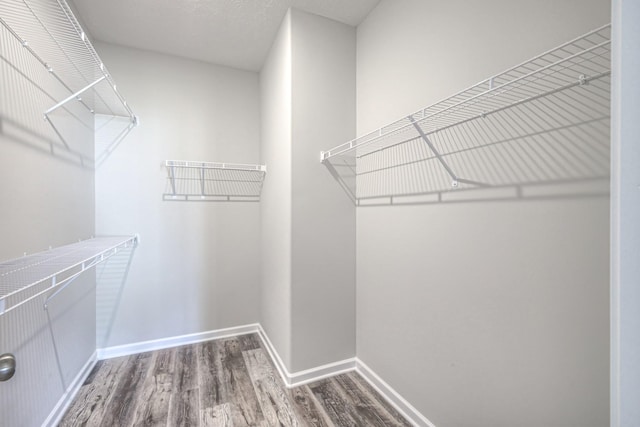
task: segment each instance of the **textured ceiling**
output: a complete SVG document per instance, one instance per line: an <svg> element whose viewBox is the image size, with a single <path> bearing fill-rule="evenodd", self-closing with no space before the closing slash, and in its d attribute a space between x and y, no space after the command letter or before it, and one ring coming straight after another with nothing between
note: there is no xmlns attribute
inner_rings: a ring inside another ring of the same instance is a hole
<svg viewBox="0 0 640 427"><path fill-rule="evenodd" d="M185 57L247 70L258 71L262 65L287 9L293 7L355 26L359 24L381 0L73 0L82 21L94 39L106 42Z"/></svg>

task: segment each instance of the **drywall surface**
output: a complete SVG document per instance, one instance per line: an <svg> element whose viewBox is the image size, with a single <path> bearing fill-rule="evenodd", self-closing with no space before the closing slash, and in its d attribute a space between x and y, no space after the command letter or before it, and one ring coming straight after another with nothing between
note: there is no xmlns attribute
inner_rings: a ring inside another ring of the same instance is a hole
<svg viewBox="0 0 640 427"><path fill-rule="evenodd" d="M257 322L259 309L260 223L260 203L163 201L163 193L168 191L166 171L162 165L165 160L220 161L234 163L259 163L259 95L257 74L106 44L97 44L96 48L118 81L118 85L142 123L127 136L96 171L96 234L140 234L140 243L133 253L127 275L127 258L114 263L107 289L99 288L98 311L115 315L99 317L108 323L99 325L98 347L106 347L205 331Z"/></svg>
<svg viewBox="0 0 640 427"><path fill-rule="evenodd" d="M2 26L0 32L0 154L5 164L0 171L2 205L0 209L0 262L89 238L94 234L94 197L93 170L83 166L81 159L93 159L93 117L87 110L75 103L53 113L51 117L67 140L68 149L43 118L43 112L70 94ZM43 309L44 298L38 298L0 316L0 354L12 353L16 356L17 368L15 376L7 382L0 382L0 426L32 426L42 424L95 349L95 275L88 271L50 302L48 312ZM60 364L56 362L56 346Z"/></svg>
<svg viewBox="0 0 640 427"><path fill-rule="evenodd" d="M320 151L355 136L355 28L315 15L292 9L292 166L293 213L292 222L292 370L298 371L353 357L355 353L355 208L319 160Z"/></svg>
<svg viewBox="0 0 640 427"><path fill-rule="evenodd" d="M639 286L640 268L637 257L640 250L640 233L637 220L640 214L640 202L638 160L640 153L638 144L640 104L640 86L637 80L637 71L640 66L640 56L637 48L640 42L640 30L637 23L640 18L640 5L636 2L614 0L612 9L614 32L613 37L612 126L612 230L611 357L611 427L633 427L640 419L640 343L638 339L640 328L640 290Z"/></svg>
<svg viewBox="0 0 640 427"><path fill-rule="evenodd" d="M609 403L608 368L609 198L605 195L541 197L537 200L476 201L405 206L363 207L357 209L357 355L438 427L472 426L602 426L608 423ZM438 2L437 1L383 1L358 28L357 121L359 135L420 109L609 21L609 4L605 1L541 1Z"/></svg>
<svg viewBox="0 0 640 427"><path fill-rule="evenodd" d="M268 174L264 184L261 205L261 246L262 250L261 287L261 320L264 328L286 366L291 368L291 227L292 206L291 110L291 16L289 11L283 21L271 48L264 66L260 73L261 151L261 158L268 168Z"/></svg>
<svg viewBox="0 0 640 427"><path fill-rule="evenodd" d="M262 323L288 370L294 372L353 357L355 350L355 294L355 219L354 208L319 161L319 153L328 142L351 138L355 129L355 28L293 9L287 13L260 75L262 128L261 155L270 172L264 186L261 206L262 264Z"/></svg>

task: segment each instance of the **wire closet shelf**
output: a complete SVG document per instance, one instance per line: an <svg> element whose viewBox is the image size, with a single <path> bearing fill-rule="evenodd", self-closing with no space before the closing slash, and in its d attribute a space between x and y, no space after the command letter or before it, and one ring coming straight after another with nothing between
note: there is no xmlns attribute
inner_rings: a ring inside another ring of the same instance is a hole
<svg viewBox="0 0 640 427"><path fill-rule="evenodd" d="M168 160L164 164L167 174L167 181L163 199L167 201L259 201L264 179L266 174L266 165L208 162Z"/></svg>
<svg viewBox="0 0 640 427"><path fill-rule="evenodd" d="M131 108L118 90L115 82L70 8L65 0L44 1L40 0L0 1L0 26L3 38L13 39L15 43L5 46L7 50L5 60L13 61L12 66L37 87L51 100L51 105L42 112L45 120L64 144L68 146L65 134L63 114L80 119L71 103L76 103L92 116L101 115L125 121L125 129L130 130L138 124L138 120ZM41 79L33 77L35 64L41 66L62 89L53 91ZM32 60L28 60L18 53L17 48L29 53Z"/></svg>
<svg viewBox="0 0 640 427"><path fill-rule="evenodd" d="M108 259L123 249L137 245L138 240L137 236L111 236L107 237L98 237L59 247L0 263L0 316L5 314L38 297L46 294L50 296L53 290L60 290L68 283L85 271Z"/></svg>
<svg viewBox="0 0 640 427"><path fill-rule="evenodd" d="M447 192L492 187L520 186L602 179L609 176L610 78L610 25L606 25L584 35L379 129L321 153L321 159L355 203L359 205L382 199L394 204L394 198L430 194L440 197Z"/></svg>

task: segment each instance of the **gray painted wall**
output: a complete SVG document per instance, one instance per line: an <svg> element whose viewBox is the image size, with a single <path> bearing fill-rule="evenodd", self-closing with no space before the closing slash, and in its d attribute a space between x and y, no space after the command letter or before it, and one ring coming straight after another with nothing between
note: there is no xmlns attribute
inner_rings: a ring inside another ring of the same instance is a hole
<svg viewBox="0 0 640 427"><path fill-rule="evenodd" d="M437 426L602 426L608 424L608 353L609 197L567 197L534 201L472 202L449 204L357 208L357 355ZM486 2L383 1L358 28L358 134L362 134L455 93L479 81L609 21L608 1L547 1L537 2L494 0Z"/></svg>
<svg viewBox="0 0 640 427"><path fill-rule="evenodd" d="M319 151L355 137L355 65L356 31L353 27L315 15L292 9L292 148L293 152L292 283L292 370L298 371L353 357L355 353L355 208L319 160Z"/></svg>
<svg viewBox="0 0 640 427"><path fill-rule="evenodd" d="M352 138L355 130L355 28L314 15L292 9L287 13L260 76L262 99L262 158L271 172L263 190L262 221L263 274L262 279L262 323L289 372L294 372L352 357L355 352L355 217L354 208L319 161L319 152L332 142Z"/></svg>
<svg viewBox="0 0 640 427"><path fill-rule="evenodd" d="M638 186L640 172L638 168L640 124L638 120L640 113L640 85L637 80L640 58L638 47L640 43L640 29L637 24L640 17L640 3L631 1L614 0L612 10L614 30L613 38L612 125L612 234L611 353L611 427L631 427L637 425L640 418L640 344L638 337L640 329L640 265L637 260L640 249L640 232L637 220L640 214L640 200Z"/></svg>
<svg viewBox="0 0 640 427"><path fill-rule="evenodd" d="M96 47L118 81L118 86L140 117L141 125L128 136L96 172L96 234L140 234L141 242L134 254L130 271L119 302L104 298L98 301L98 310L116 310L111 325L102 325L102 331L110 329L108 340L98 337L104 347L205 331L257 322L259 310L260 240L260 203L206 202L174 202L161 200L166 187L166 173L161 164L167 159L245 163L259 163L259 93L258 74L105 44Z"/></svg>
<svg viewBox="0 0 640 427"><path fill-rule="evenodd" d="M81 166L79 155L93 159L93 117L76 104L68 107L80 120L73 119L63 109L51 115L69 142L69 150L65 149L49 125L42 120L42 113L54 104L45 92L61 101L70 94L1 27L0 32L0 117L0 156L5 164L0 171L1 188L0 229L0 262L9 259L86 239L94 235L94 187L93 170ZM12 352L17 358L17 372L10 381L0 383L0 426L34 426L43 423L69 385L95 350L95 276L88 271L50 303L51 331L48 325L47 314L43 309L43 299L38 298L0 317L0 353ZM61 373L56 362L54 344L58 347Z"/></svg>
<svg viewBox="0 0 640 427"><path fill-rule="evenodd" d="M268 170L262 193L261 208L261 243L262 251L261 298L261 319L262 325L286 366L291 367L291 258L292 232L291 227L292 205L291 102L291 16L289 11L283 21L260 74L261 140L261 159L267 166Z"/></svg>
<svg viewBox="0 0 640 427"><path fill-rule="evenodd" d="M96 234L140 233L141 240L120 302L98 300L98 309L116 310L108 338L97 336L99 346L116 345L261 321L290 371L297 371L354 355L354 241L357 245L357 355L440 427L521 425L602 426L608 417L608 199L604 197L358 209L356 239L353 207L318 160L318 152L354 136L354 28L295 10L286 17L261 75L100 43L98 49L143 123L95 173ZM608 21L607 1L532 2L497 0L472 5L468 2L394 1L385 0L357 30L357 134L367 132ZM40 122L46 101L2 61L0 153L12 162L0 171L1 181L20 185L3 187L1 260L94 235L94 175L60 150L51 156L49 140L56 137ZM22 366L19 377L0 385L1 425L38 425L64 392L41 306L36 303L0 320L0 352L15 351ZM161 202L166 180L161 161L174 158L266 163L268 170L261 204ZM62 354L63 381L70 381L93 351L96 340L93 280L90 276L76 283L52 309L55 340ZM92 156L92 134L67 122L75 149ZM635 190L623 186L623 208L636 209ZM636 305L624 311L631 336L637 328ZM634 348L629 346L622 367L635 374ZM634 382L622 383L626 402L635 402ZM624 282L633 283L635 261L629 258ZM630 404L625 425L632 425L636 413ZM628 121L622 133L632 139L635 131ZM635 294L625 294L623 301L633 305Z"/></svg>

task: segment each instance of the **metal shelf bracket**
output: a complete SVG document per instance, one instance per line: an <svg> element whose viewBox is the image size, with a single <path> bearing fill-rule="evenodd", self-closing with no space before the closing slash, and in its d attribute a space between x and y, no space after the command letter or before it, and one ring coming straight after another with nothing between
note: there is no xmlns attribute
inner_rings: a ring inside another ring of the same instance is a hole
<svg viewBox="0 0 640 427"><path fill-rule="evenodd" d="M86 86L80 90L72 94L66 98L50 108L46 111L44 113L45 116L48 116L49 114L68 102L74 99L81 101L80 95L88 90L92 88L99 83L106 79L106 76L103 76ZM89 110L93 113L95 111Z"/></svg>
<svg viewBox="0 0 640 427"><path fill-rule="evenodd" d="M584 182L608 178L610 173L609 144L610 126L611 28L608 24L573 39L422 109L354 139L320 152L320 160L358 206L393 203L402 199L407 203L430 203L458 197L446 194L454 189L458 192L490 187L497 189L493 194L506 194L505 188L517 191L516 197L521 197L523 187Z"/></svg>
<svg viewBox="0 0 640 427"><path fill-rule="evenodd" d="M192 161L167 160L164 164L167 172L167 187L163 196L163 200L168 201L259 201L264 178L266 174L266 165L206 162Z"/></svg>

